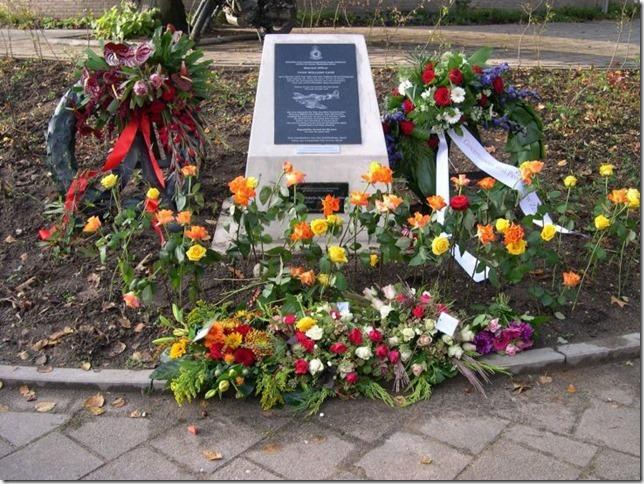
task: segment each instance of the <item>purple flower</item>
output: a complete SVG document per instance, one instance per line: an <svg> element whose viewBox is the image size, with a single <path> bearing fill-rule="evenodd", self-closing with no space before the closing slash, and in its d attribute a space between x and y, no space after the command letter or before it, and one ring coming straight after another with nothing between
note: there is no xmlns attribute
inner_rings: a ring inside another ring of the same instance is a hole
<svg viewBox="0 0 644 484"><path fill-rule="evenodd" d="M146 83L144 81L140 80L134 84L133 91L135 95L140 96L146 96L148 92L148 88Z"/></svg>
<svg viewBox="0 0 644 484"><path fill-rule="evenodd" d="M152 86L157 89L161 88L165 79L164 76L161 75L157 73L152 73L154 74L151 74L149 79Z"/></svg>
<svg viewBox="0 0 644 484"><path fill-rule="evenodd" d="M476 351L482 355L486 355L492 353L494 349L494 335L489 331L485 330L476 334L476 335L473 341L476 346Z"/></svg>

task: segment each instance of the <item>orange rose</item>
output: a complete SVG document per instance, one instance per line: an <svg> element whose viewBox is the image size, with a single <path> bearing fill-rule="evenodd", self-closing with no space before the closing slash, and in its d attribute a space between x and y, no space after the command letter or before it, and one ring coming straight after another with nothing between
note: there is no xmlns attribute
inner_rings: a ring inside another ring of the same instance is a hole
<svg viewBox="0 0 644 484"><path fill-rule="evenodd" d="M173 212L172 210L159 210L156 214L157 221L158 225L165 225L170 223L174 221L174 217Z"/></svg>
<svg viewBox="0 0 644 484"><path fill-rule="evenodd" d="M350 193L350 203L356 206L365 206L368 204L368 200L369 196L368 193L355 191Z"/></svg>
<svg viewBox="0 0 644 484"><path fill-rule="evenodd" d="M376 209L381 212L394 211L398 208L398 206L402 203L403 199L395 195L391 194L392 195L384 195L382 200L376 200Z"/></svg>
<svg viewBox="0 0 644 484"><path fill-rule="evenodd" d="M427 202L432 209L436 211L438 211L446 207L446 203L442 196L438 195L434 195L426 198Z"/></svg>
<svg viewBox="0 0 644 484"><path fill-rule="evenodd" d="M496 182L495 178L489 177L485 177L477 182L477 186L484 190L491 190L494 186Z"/></svg>
<svg viewBox="0 0 644 484"><path fill-rule="evenodd" d="M430 219L430 215L424 215L419 212L415 212L413 216L408 218L407 221L412 228L417 229L421 229L429 223Z"/></svg>
<svg viewBox="0 0 644 484"><path fill-rule="evenodd" d="M485 225L477 224L477 235L481 244L486 245L492 242L496 239L493 226L490 224Z"/></svg>
<svg viewBox="0 0 644 484"><path fill-rule="evenodd" d="M451 177L451 180L456 188L461 188L469 185L469 184L471 180L464 174L459 174L458 177Z"/></svg>
<svg viewBox="0 0 644 484"><path fill-rule="evenodd" d="M297 223L294 227L290 237L292 241L298 241L309 240L313 238L314 234L309 224L305 221Z"/></svg>
<svg viewBox="0 0 644 484"><path fill-rule="evenodd" d="M286 161L283 164L283 172L286 174L291 173L293 170L293 166L290 162Z"/></svg>
<svg viewBox="0 0 644 484"><path fill-rule="evenodd" d="M223 344L225 338L223 325L219 322L215 322L211 327L208 332L206 336L204 341L204 345L208 348L215 344Z"/></svg>
<svg viewBox="0 0 644 484"><path fill-rule="evenodd" d="M300 266L296 266L298 267L294 267L290 268L290 273L293 278L299 278L299 277L303 272L304 274L304 268Z"/></svg>
<svg viewBox="0 0 644 484"><path fill-rule="evenodd" d="M327 195L322 201L323 212L325 217L330 215L340 210L340 200L332 195Z"/></svg>
<svg viewBox="0 0 644 484"><path fill-rule="evenodd" d="M393 179L393 171L388 167L386 167L381 164L376 162L372 162L367 173L362 175L362 179L369 183L381 183L388 184L392 183Z"/></svg>
<svg viewBox="0 0 644 484"><path fill-rule="evenodd" d="M197 175L197 166L195 165L186 165L181 168L181 172L183 176L188 177L193 177Z"/></svg>
<svg viewBox="0 0 644 484"><path fill-rule="evenodd" d="M305 178L305 174L299 171L291 169L291 171L287 172L285 176L286 182L288 187L295 185L303 183Z"/></svg>
<svg viewBox="0 0 644 484"><path fill-rule="evenodd" d="M304 272L298 276L298 278L302 284L306 285L307 286L312 286L315 282L316 278L314 272L311 270Z"/></svg>
<svg viewBox="0 0 644 484"><path fill-rule="evenodd" d="M184 235L188 238L192 240L205 240L209 238L209 235L206 229L202 226L193 226L185 230Z"/></svg>
<svg viewBox="0 0 644 484"><path fill-rule="evenodd" d="M241 206L247 206L252 198L256 196L255 188L257 185L257 180L251 177L247 178L239 176L229 183L229 188L233 196L234 203Z"/></svg>
<svg viewBox="0 0 644 484"><path fill-rule="evenodd" d="M516 243L523 239L524 235L524 229L519 225L513 223L504 231L504 244L508 245Z"/></svg>
<svg viewBox="0 0 644 484"><path fill-rule="evenodd" d="M575 287L579 284L581 279L579 275L572 271L568 272L563 272L562 277L563 275L563 285L570 288Z"/></svg>
<svg viewBox="0 0 644 484"><path fill-rule="evenodd" d="M532 185L532 178L543 170L544 163L540 161L524 161L519 167L521 174L523 182L527 185Z"/></svg>
<svg viewBox="0 0 644 484"><path fill-rule="evenodd" d="M623 188L624 189L614 189L608 196L608 200L615 204L628 204L627 193L627 189Z"/></svg>
<svg viewBox="0 0 644 484"><path fill-rule="evenodd" d="M191 212L189 211L182 211L177 214L176 218L177 222L181 225L186 225L190 224L191 220Z"/></svg>
<svg viewBox="0 0 644 484"><path fill-rule="evenodd" d="M91 216L93 217L89 217L84 227L83 228L83 232L86 233L93 233L97 231L102 225L101 221L100 220L97 216Z"/></svg>

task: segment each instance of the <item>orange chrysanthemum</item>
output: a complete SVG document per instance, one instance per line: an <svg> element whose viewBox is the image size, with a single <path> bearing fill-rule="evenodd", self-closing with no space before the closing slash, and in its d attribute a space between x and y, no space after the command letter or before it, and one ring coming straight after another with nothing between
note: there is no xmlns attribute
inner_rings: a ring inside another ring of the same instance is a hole
<svg viewBox="0 0 644 484"><path fill-rule="evenodd" d="M205 338L204 345L208 348L215 344L223 344L225 339L223 324L217 322L212 325Z"/></svg>
<svg viewBox="0 0 644 484"><path fill-rule="evenodd" d="M330 215L340 210L340 200L330 194L325 197L322 201L323 212L325 217Z"/></svg>
<svg viewBox="0 0 644 484"><path fill-rule="evenodd" d="M429 223L430 219L430 215L424 215L419 212L415 212L413 216L408 218L407 221L412 228L417 229L421 229Z"/></svg>
<svg viewBox="0 0 644 484"><path fill-rule="evenodd" d="M562 277L563 275L563 285L570 288L575 287L579 284L581 279L579 275L572 271L568 271L570 272L563 272Z"/></svg>
<svg viewBox="0 0 644 484"><path fill-rule="evenodd" d="M486 245L492 242L496 239L496 235L495 235L493 226L490 224L485 225L477 224L477 236L482 245Z"/></svg>
<svg viewBox="0 0 644 484"><path fill-rule="evenodd" d="M485 177L477 182L477 186L482 189L485 190L491 190L494 186L496 182L495 178L489 177Z"/></svg>
<svg viewBox="0 0 644 484"><path fill-rule="evenodd" d="M504 244L509 245L518 242L523 239L524 235L524 229L520 225L512 223L504 232Z"/></svg>
<svg viewBox="0 0 644 484"><path fill-rule="evenodd" d="M188 238L192 240L205 240L209 238L209 235L206 229L202 226L192 226L188 229L186 229L184 235Z"/></svg>
<svg viewBox="0 0 644 484"><path fill-rule="evenodd" d="M290 238L293 241L298 241L309 240L313 238L314 234L309 224L305 221L301 222L298 222L293 228Z"/></svg>
<svg viewBox="0 0 644 484"><path fill-rule="evenodd" d="M436 211L438 211L442 209L447 205L443 197L439 195L433 195L426 198L427 202L432 209Z"/></svg>

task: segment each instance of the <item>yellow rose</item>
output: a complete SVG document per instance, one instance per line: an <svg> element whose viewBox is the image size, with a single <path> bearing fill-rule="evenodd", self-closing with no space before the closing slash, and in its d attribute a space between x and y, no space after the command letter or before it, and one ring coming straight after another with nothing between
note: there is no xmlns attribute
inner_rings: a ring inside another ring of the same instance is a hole
<svg viewBox="0 0 644 484"><path fill-rule="evenodd" d="M508 252L512 255L520 255L524 253L526 249L527 244L525 240L521 239L519 240L506 245L506 248Z"/></svg>
<svg viewBox="0 0 644 484"><path fill-rule="evenodd" d="M614 170L614 165L606 163L599 166L599 174L604 177L607 177L612 175Z"/></svg>
<svg viewBox="0 0 644 484"><path fill-rule="evenodd" d="M153 187L148 190L146 194L146 197L151 200L156 200L158 199L160 195L160 191L156 188Z"/></svg>
<svg viewBox="0 0 644 484"><path fill-rule="evenodd" d="M541 238L545 241L549 241L553 239L555 237L556 233L556 228L554 225L550 224L545 224L541 232Z"/></svg>
<svg viewBox="0 0 644 484"><path fill-rule="evenodd" d="M337 246L329 246L328 251L329 257L331 261L337 264L343 264L348 262L346 251L344 248Z"/></svg>
<svg viewBox="0 0 644 484"><path fill-rule="evenodd" d="M330 225L342 225L343 221L342 217L336 214L331 214L326 217L326 222Z"/></svg>
<svg viewBox="0 0 644 484"><path fill-rule="evenodd" d="M176 359L182 357L186 352L187 348L188 340L184 339L179 340L181 341L176 342L172 345L168 356L172 359Z"/></svg>
<svg viewBox="0 0 644 484"><path fill-rule="evenodd" d="M249 177L246 179L246 183L249 188L256 188L258 184L258 180L254 177Z"/></svg>
<svg viewBox="0 0 644 484"><path fill-rule="evenodd" d="M373 253L371 255L370 253L369 262L370 266L373 267L377 266L377 265L379 261L379 257L377 254Z"/></svg>
<svg viewBox="0 0 644 484"><path fill-rule="evenodd" d="M440 236L433 239L431 246L433 254L439 256L443 254L449 250L449 241L445 236Z"/></svg>
<svg viewBox="0 0 644 484"><path fill-rule="evenodd" d="M601 214L594 218L594 223L597 230L604 230L610 226L611 224L610 220L605 216Z"/></svg>
<svg viewBox="0 0 644 484"><path fill-rule="evenodd" d="M106 189L112 189L116 184L118 180L118 176L114 174L109 174L102 178L100 182L102 186Z"/></svg>
<svg viewBox="0 0 644 484"><path fill-rule="evenodd" d="M330 283L330 278L329 274L324 273L320 273L317 278L318 281L320 285L324 286L328 286Z"/></svg>
<svg viewBox="0 0 644 484"><path fill-rule="evenodd" d="M206 254L207 250L202 246L198 244L193 244L186 252L187 257L190 261L197 262L203 258Z"/></svg>
<svg viewBox="0 0 644 484"><path fill-rule="evenodd" d="M317 321L311 317L307 316L302 318L296 323L296 328L301 331L304 332L308 331L310 329L317 324Z"/></svg>
<svg viewBox="0 0 644 484"><path fill-rule="evenodd" d="M577 182L577 178L573 175L569 175L565 177L563 181L564 185L566 188L570 188L575 187Z"/></svg>
<svg viewBox="0 0 644 484"><path fill-rule="evenodd" d="M639 190L634 188L631 188L627 190L626 196L628 203L628 208L639 208L640 206L640 194Z"/></svg>
<svg viewBox="0 0 644 484"><path fill-rule="evenodd" d="M496 230L500 233L504 233L509 227L510 226L510 222L506 219L502 218L500 218L496 220L495 226Z"/></svg>
<svg viewBox="0 0 644 484"><path fill-rule="evenodd" d="M326 220L324 219L316 219L310 222L311 229L316 236L324 235L327 231L328 225Z"/></svg>
<svg viewBox="0 0 644 484"><path fill-rule="evenodd" d="M101 226L102 224L100 220L97 216L91 216L93 217L89 217L83 229L84 234L85 233L93 233L97 231Z"/></svg>

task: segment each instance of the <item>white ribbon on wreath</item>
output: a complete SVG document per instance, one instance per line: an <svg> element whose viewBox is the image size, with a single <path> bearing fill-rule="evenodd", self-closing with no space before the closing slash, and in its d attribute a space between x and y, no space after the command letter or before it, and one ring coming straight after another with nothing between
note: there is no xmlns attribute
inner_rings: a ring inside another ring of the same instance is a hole
<svg viewBox="0 0 644 484"><path fill-rule="evenodd" d="M519 206L525 215L536 215L541 202L536 192L528 190L522 180L521 172L517 167L500 162L490 155L485 149L465 127L461 126L462 136L452 130L447 131L447 135L451 138L461 151L475 166L505 185L519 192L520 196ZM450 200L449 189L449 171L448 148L445 133L438 132L439 144L436 160L436 193L442 197L448 205ZM459 265L468 273L475 282L480 282L488 279L489 267L479 271L475 270L479 260L468 251L462 251L458 245L454 243L450 252ZM535 225L553 224L551 217L546 212L541 219L532 220ZM437 221L442 225L444 221L446 207L437 213ZM555 225L556 231L566 234L573 233L561 226Z"/></svg>

